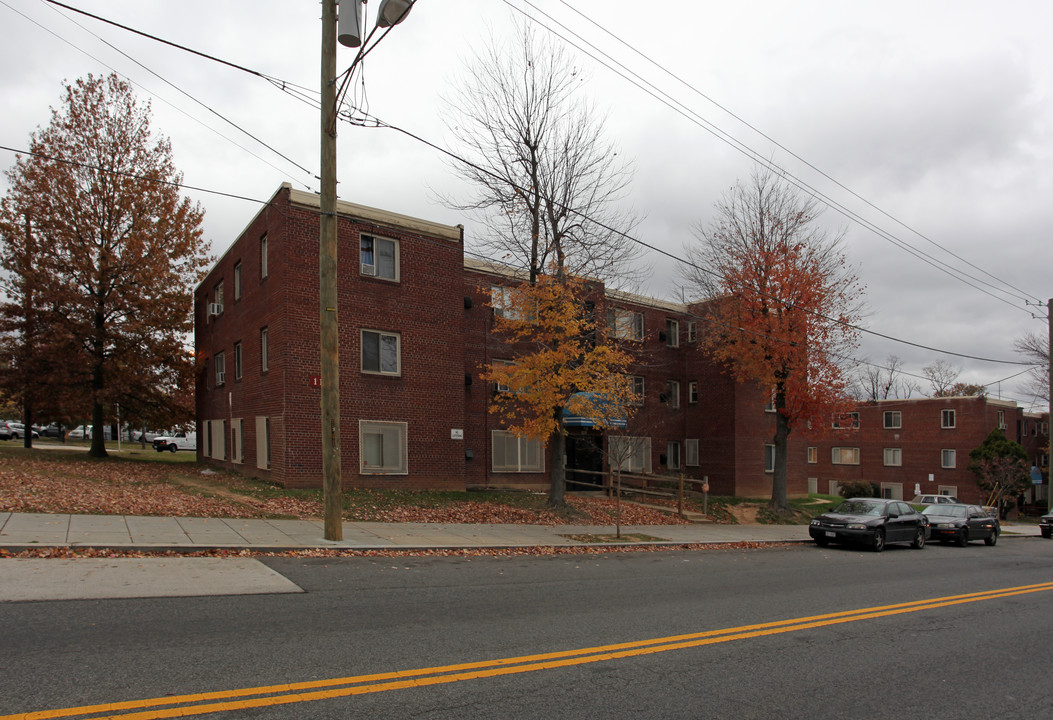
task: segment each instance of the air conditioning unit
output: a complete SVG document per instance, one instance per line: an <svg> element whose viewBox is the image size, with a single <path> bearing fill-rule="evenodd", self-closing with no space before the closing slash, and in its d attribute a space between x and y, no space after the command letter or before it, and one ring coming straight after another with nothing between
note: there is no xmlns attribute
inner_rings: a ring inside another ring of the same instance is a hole
<svg viewBox="0 0 1053 720"><path fill-rule="evenodd" d="M216 376L217 385L221 385L225 384L225 371L217 371L217 378Z"/></svg>
<svg viewBox="0 0 1053 720"><path fill-rule="evenodd" d="M217 316L222 313L223 309L223 305L219 303L208 303L208 316Z"/></svg>
<svg viewBox="0 0 1053 720"><path fill-rule="evenodd" d="M362 263L361 268L361 272L363 275L374 276L376 275L376 270L375 265Z"/></svg>

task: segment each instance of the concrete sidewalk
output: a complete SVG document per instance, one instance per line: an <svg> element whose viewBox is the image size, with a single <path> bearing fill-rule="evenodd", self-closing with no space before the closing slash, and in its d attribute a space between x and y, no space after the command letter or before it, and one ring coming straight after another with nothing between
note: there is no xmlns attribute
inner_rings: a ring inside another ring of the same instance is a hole
<svg viewBox="0 0 1053 720"><path fill-rule="evenodd" d="M343 549L441 549L587 546L593 544L572 539L570 535L613 535L615 526L344 522L342 542L325 541L322 520L225 519L9 513L0 513L0 548L14 553L20 550L53 547L102 548L153 551L182 551L224 549L275 551L314 548ZM690 524L676 525L622 526L622 535L639 534L655 538L643 544L689 544L743 542L801 542L809 539L807 526Z"/></svg>
<svg viewBox="0 0 1053 720"><path fill-rule="evenodd" d="M504 548L550 546L557 547L592 545L569 537L576 535L606 535L614 533L614 526L344 522L342 542L325 541L322 520L226 519L50 514L0 513L0 548L12 552L27 549L54 547L72 547L162 551L245 549L264 551L300 550L310 548L349 549L415 549ZM654 539L637 544L703 544L744 542L809 542L808 526L748 525L707 524L622 526L622 535L640 534ZM1003 522L1003 537L1039 535L1038 526Z"/></svg>

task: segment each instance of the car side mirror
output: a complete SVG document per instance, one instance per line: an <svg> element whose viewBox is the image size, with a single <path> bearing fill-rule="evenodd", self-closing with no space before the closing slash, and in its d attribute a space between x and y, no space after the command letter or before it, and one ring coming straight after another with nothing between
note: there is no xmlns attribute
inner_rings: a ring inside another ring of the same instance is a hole
<svg viewBox="0 0 1053 720"><path fill-rule="evenodd" d="M899 517L899 513L897 511L893 510L889 510L888 515L889 518L897 518Z"/></svg>

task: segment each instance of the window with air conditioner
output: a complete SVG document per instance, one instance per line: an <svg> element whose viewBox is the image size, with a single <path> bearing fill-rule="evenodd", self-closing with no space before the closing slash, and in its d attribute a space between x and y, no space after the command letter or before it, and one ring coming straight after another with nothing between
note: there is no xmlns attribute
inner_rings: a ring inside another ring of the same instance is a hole
<svg viewBox="0 0 1053 720"><path fill-rule="evenodd" d="M363 234L360 239L360 265L362 275L370 276L395 281L399 280L399 244L396 240Z"/></svg>
<svg viewBox="0 0 1053 720"><path fill-rule="evenodd" d="M225 352L220 352L215 354L214 361L216 386L225 385Z"/></svg>

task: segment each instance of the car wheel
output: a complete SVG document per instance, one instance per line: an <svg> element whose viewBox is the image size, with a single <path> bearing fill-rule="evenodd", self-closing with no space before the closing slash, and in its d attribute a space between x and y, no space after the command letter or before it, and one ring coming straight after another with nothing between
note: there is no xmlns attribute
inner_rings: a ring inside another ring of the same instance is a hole
<svg viewBox="0 0 1053 720"><path fill-rule="evenodd" d="M12 439L16 440L20 439L20 435L19 437L18 433L12 433L10 437Z"/></svg>
<svg viewBox="0 0 1053 720"><path fill-rule="evenodd" d="M885 532L883 528L879 528L875 533L872 543L871 549L875 552L882 552L885 546Z"/></svg>
<svg viewBox="0 0 1053 720"><path fill-rule="evenodd" d="M913 541L911 547L915 549L924 549L926 542L925 533L925 529L921 527L916 529L916 533Z"/></svg>
<svg viewBox="0 0 1053 720"><path fill-rule="evenodd" d="M1050 539L1053 534L1053 530L1041 530L1041 534L1043 538Z"/></svg>
<svg viewBox="0 0 1053 720"><path fill-rule="evenodd" d="M998 537L998 532L993 530L991 533L984 541L987 546L993 546L996 544Z"/></svg>
<svg viewBox="0 0 1053 720"><path fill-rule="evenodd" d="M168 446L169 451L173 453L177 452L177 445L173 443Z"/></svg>
<svg viewBox="0 0 1053 720"><path fill-rule="evenodd" d="M960 531L957 540L957 544L961 547L967 547L969 540L969 532L967 527L963 527Z"/></svg>

